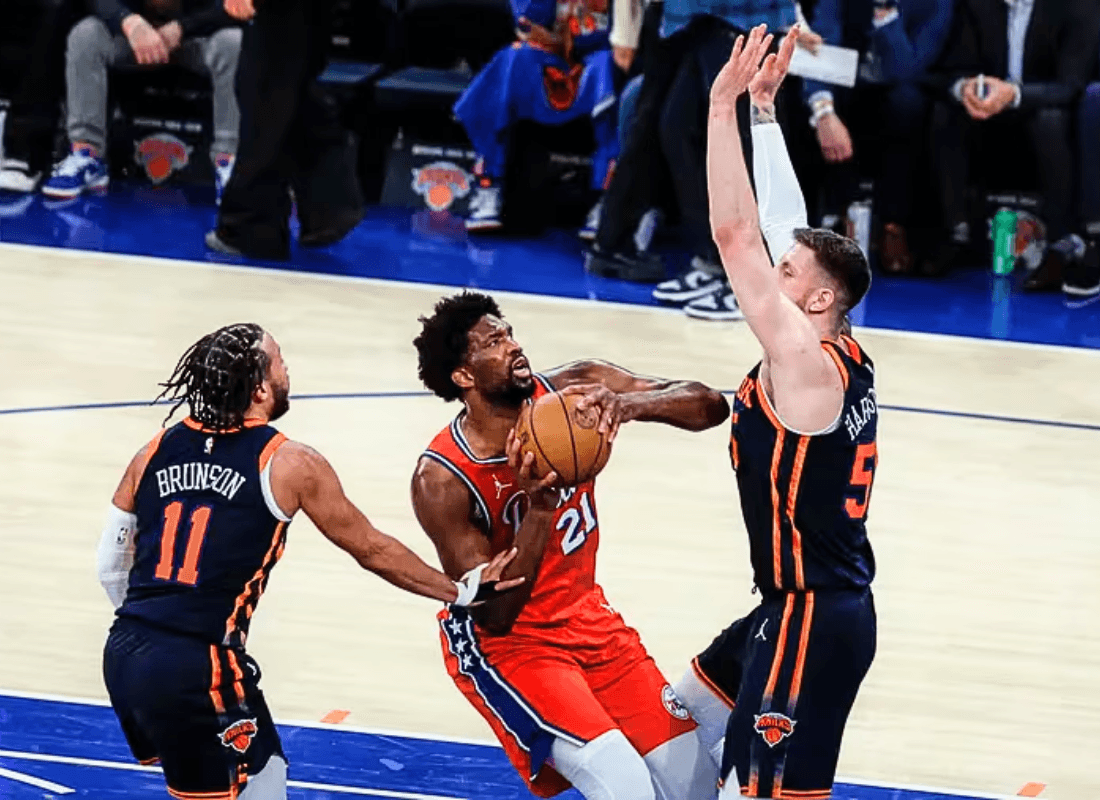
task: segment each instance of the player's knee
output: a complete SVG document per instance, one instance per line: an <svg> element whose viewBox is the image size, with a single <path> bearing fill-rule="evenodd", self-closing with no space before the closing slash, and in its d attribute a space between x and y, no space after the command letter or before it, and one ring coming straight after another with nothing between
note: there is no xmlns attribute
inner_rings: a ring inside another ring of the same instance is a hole
<svg viewBox="0 0 1100 800"><path fill-rule="evenodd" d="M646 763L620 730L614 729L579 747L558 738L552 747L553 767L565 778L588 800L656 800L654 786Z"/></svg>
<svg viewBox="0 0 1100 800"><path fill-rule="evenodd" d="M697 735L704 749L711 756L716 766L721 764L722 745L730 713L730 708L725 698L720 697L714 690L701 680L693 667L689 667L674 688L678 697L699 725Z"/></svg>
<svg viewBox="0 0 1100 800"><path fill-rule="evenodd" d="M239 800L286 800L287 794L287 765L284 759L277 755L272 755L262 770L255 775L250 776L245 788L238 796Z"/></svg>
<svg viewBox="0 0 1100 800"><path fill-rule="evenodd" d="M699 729L680 735L658 746L643 757L649 770L656 792L657 800L711 800L717 796L718 767L697 735Z"/></svg>

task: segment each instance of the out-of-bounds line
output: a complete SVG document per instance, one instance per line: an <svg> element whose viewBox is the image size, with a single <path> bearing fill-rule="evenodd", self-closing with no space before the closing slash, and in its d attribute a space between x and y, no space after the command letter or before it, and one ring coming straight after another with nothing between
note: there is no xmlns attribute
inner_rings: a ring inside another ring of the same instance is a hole
<svg viewBox="0 0 1100 800"><path fill-rule="evenodd" d="M1087 431L1100 432L1100 424L1023 417L889 404L879 404L878 409L888 411L1013 424L1028 425ZM167 405L170 401L125 401L43 406L34 406L0 409L0 416L71 411L96 410L141 407L157 405ZM291 399L295 401L318 400L377 399L427 398L431 396L430 392L419 390L415 391L395 391L323 393L292 395ZM733 395L734 391L724 390L724 394Z"/></svg>
<svg viewBox="0 0 1100 800"><path fill-rule="evenodd" d="M159 766L148 766L130 763L22 751L0 750L0 759L8 759L91 767L136 772L151 772L158 773L162 771ZM344 794L372 797L390 798L394 800L464 800L453 796L436 795L341 785L288 780L287 787L300 788ZM44 785L39 788L49 788Z"/></svg>
<svg viewBox="0 0 1100 800"><path fill-rule="evenodd" d="M11 770L0 768L0 778L5 778L14 781L22 783L57 794L71 794L76 791L71 788L40 778Z"/></svg>

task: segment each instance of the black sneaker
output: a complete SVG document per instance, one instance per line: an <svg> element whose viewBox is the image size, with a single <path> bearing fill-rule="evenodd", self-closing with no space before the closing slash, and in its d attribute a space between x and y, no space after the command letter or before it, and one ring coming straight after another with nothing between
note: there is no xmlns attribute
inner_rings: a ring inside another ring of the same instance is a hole
<svg viewBox="0 0 1100 800"><path fill-rule="evenodd" d="M659 255L648 253L637 253L631 254L601 251L598 246L594 245L585 255L585 270L590 274L642 283L657 283L665 279L666 275L664 263Z"/></svg>
<svg viewBox="0 0 1100 800"><path fill-rule="evenodd" d="M1079 299L1091 298L1100 294L1100 250L1096 243L1090 243L1083 259L1073 261L1066 265L1062 288L1063 292L1068 298Z"/></svg>
<svg viewBox="0 0 1100 800"><path fill-rule="evenodd" d="M654 289L652 296L655 300L671 303L687 303L704 296L712 294L726 284L725 276L720 265L710 264L695 256L692 260L689 271L677 278L662 282Z"/></svg>

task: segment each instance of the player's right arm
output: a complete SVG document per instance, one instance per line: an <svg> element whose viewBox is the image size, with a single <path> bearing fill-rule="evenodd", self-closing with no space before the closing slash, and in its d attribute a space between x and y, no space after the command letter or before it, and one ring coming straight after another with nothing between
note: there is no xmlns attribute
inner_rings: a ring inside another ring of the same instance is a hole
<svg viewBox="0 0 1100 800"><path fill-rule="evenodd" d="M402 543L377 529L346 495L334 470L320 453L300 443L288 441L277 450L272 462L271 486L276 502L287 517L301 509L330 541L350 554L361 566L406 591L446 602L467 605L489 593L518 586L522 580L508 580L492 584L515 555L511 551L470 564L468 569L475 572L462 574L454 580L428 565Z"/></svg>
<svg viewBox="0 0 1100 800"><path fill-rule="evenodd" d="M469 489L454 473L432 459L421 458L412 479L412 501L418 521L435 546L445 571L451 576L464 574L473 565L488 560L492 555L489 537L471 521L472 501ZM471 612L480 627L498 636L507 634L529 600L551 530L558 494L549 489L557 479L553 472L542 481L534 481L530 475L534 458L529 452L523 463L519 463L519 444L510 433L508 448L510 462L521 465L516 471L520 488L527 488L531 504L515 536L515 558L502 575L503 578L522 578L525 582L515 590L488 601Z"/></svg>
<svg viewBox="0 0 1100 800"><path fill-rule="evenodd" d="M765 34L765 26L757 26L747 39L740 37L712 88L708 125L708 188L712 233L738 303L752 331L767 352L773 384L785 390L784 394L813 389L831 389L836 379L836 368L830 366L815 329L806 314L779 289L778 271L783 265L773 268L763 243L758 210L742 148L736 111L737 98L747 90L771 41ZM784 75L797 39L797 25L785 38L779 54L768 56L763 69L780 69Z"/></svg>

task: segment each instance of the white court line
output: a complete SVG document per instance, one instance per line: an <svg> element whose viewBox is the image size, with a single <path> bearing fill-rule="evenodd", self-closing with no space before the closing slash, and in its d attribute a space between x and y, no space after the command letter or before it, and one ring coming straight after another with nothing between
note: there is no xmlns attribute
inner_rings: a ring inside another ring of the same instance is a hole
<svg viewBox="0 0 1100 800"><path fill-rule="evenodd" d="M276 720L277 724L308 728L340 731L379 736L392 736L418 740L500 747L499 742L434 734L406 732L339 724L285 720ZM906 791L921 792L987 800L1014 800L1017 796L1013 795L876 780L841 777L837 776L836 783ZM0 697L69 703L104 707L111 705L102 699L74 697L53 694L0 689ZM156 770L160 768L106 761L119 769ZM415 797L430 797L423 794ZM1 758L6 751L0 751Z"/></svg>
<svg viewBox="0 0 1100 800"><path fill-rule="evenodd" d="M0 768L0 778L4 778L23 783L58 794L66 794L75 793L74 789L33 776L2 768Z"/></svg>
<svg viewBox="0 0 1100 800"><path fill-rule="evenodd" d="M120 762L17 751L0 750L0 759L5 758L45 763L51 763L102 768L135 772L161 772L161 767ZM465 800L451 796L432 795L388 790L289 780L287 786L293 788L300 788L363 796L392 798L396 800ZM62 793L70 793L74 790L36 778L0 769L0 776L13 777L43 788Z"/></svg>
<svg viewBox="0 0 1100 800"><path fill-rule="evenodd" d="M380 287L395 286L413 289L432 294L449 294L467 288L490 293L495 297L577 307L605 306L638 312L683 315L681 309L667 306L653 306L599 299L564 297L532 293L365 277L326 274L296 270L291 267L263 267L222 263L217 261L195 261L143 255L130 255L102 251L0 242L0 250L8 250L40 253L44 252L74 258L98 257L106 260L148 264L152 266L213 269L222 271L313 280L324 282ZM855 330L893 338L906 338L930 341L980 343L1002 348L1083 354L1092 357L1100 357L1100 349L997 339L950 334L855 326Z"/></svg>

